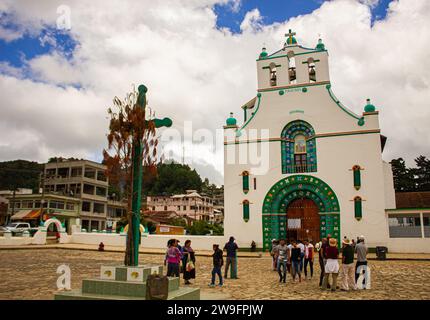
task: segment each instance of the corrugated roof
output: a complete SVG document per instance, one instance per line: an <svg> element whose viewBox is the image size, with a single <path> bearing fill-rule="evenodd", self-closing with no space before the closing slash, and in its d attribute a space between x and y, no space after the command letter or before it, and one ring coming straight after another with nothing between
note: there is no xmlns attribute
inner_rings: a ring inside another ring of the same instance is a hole
<svg viewBox="0 0 430 320"><path fill-rule="evenodd" d="M424 191L422 192L397 192L395 193L396 203L396 208L400 209L407 208L430 208L430 191Z"/></svg>

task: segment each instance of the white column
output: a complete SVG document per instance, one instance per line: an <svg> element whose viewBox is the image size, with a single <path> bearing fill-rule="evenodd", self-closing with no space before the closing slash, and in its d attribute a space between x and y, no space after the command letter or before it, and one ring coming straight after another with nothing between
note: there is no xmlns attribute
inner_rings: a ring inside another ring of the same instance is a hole
<svg viewBox="0 0 430 320"><path fill-rule="evenodd" d="M420 220L421 230L422 238L426 237L425 236L424 227L423 212L420 212Z"/></svg>

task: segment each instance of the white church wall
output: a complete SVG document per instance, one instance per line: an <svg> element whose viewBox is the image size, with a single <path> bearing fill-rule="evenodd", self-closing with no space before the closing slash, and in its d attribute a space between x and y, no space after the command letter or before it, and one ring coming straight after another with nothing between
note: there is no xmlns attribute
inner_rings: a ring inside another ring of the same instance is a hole
<svg viewBox="0 0 430 320"><path fill-rule="evenodd" d="M394 184L392 168L391 164L384 161L383 162L384 179L385 195L385 208L388 209L395 209L396 207Z"/></svg>

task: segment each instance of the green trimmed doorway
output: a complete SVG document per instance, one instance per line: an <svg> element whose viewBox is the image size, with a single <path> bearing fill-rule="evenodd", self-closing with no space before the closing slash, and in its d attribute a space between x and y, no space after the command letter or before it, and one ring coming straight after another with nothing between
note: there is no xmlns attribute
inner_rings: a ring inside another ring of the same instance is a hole
<svg viewBox="0 0 430 320"><path fill-rule="evenodd" d="M263 247L265 251L270 250L272 239L290 238L294 238L303 240L309 238L316 242L330 234L339 241L340 239L340 211L338 199L334 192L325 182L318 178L308 175L294 175L280 180L268 191L264 200L262 211L263 227Z"/></svg>

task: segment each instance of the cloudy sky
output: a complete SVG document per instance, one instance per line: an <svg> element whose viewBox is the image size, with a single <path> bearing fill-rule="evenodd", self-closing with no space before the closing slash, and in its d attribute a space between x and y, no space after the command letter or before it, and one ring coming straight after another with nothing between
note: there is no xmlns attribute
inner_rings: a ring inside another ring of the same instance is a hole
<svg viewBox="0 0 430 320"><path fill-rule="evenodd" d="M357 113L361 113L368 96L379 110L382 132L389 138L383 157L388 161L395 157L403 157L413 164L413 158L421 154L430 156L430 71L430 0L179 0L145 1L117 0L67 1L0 0L0 160L25 159L45 162L50 156L81 157L100 161L106 138L107 119L106 111L115 95L122 97L135 84L143 83L149 87L149 104L159 117L170 116L176 129L183 130L184 121L192 121L193 130L206 129L213 133L222 126L230 110L242 117L240 106L256 94L256 59L264 44L270 53L280 48L285 40L284 35L289 28L296 30L299 43L309 47L314 47L320 34L330 54L331 79L334 92L343 103ZM201 174L222 185L222 157L206 142L195 146L189 159ZM182 147L177 146L171 156L180 160Z"/></svg>

